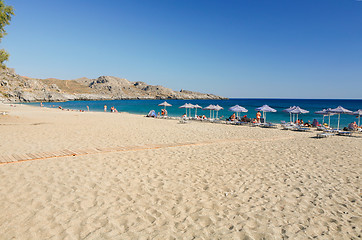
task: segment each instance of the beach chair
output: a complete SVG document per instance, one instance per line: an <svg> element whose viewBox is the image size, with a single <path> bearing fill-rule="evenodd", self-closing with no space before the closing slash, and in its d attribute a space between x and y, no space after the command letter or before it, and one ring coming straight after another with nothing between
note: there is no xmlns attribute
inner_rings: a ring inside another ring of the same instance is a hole
<svg viewBox="0 0 362 240"><path fill-rule="evenodd" d="M299 127L301 126L297 127L293 130L298 131L305 132L310 131L312 130L308 127Z"/></svg>
<svg viewBox="0 0 362 240"><path fill-rule="evenodd" d="M267 128L277 128L277 125L269 122L267 123L265 123L261 125L262 127Z"/></svg>
<svg viewBox="0 0 362 240"><path fill-rule="evenodd" d="M348 131L339 131L338 130L337 135L342 136L352 136L352 132Z"/></svg>
<svg viewBox="0 0 362 240"><path fill-rule="evenodd" d="M322 124L321 126L317 126L317 130L320 131L330 130L331 128L323 126Z"/></svg>
<svg viewBox="0 0 362 240"><path fill-rule="evenodd" d="M319 133L317 134L317 138L325 138L330 137L336 135L334 133L322 132L324 133Z"/></svg>
<svg viewBox="0 0 362 240"><path fill-rule="evenodd" d="M296 124L292 123L286 123L285 121L281 121L281 126L283 130L294 130L297 126Z"/></svg>
<svg viewBox="0 0 362 240"><path fill-rule="evenodd" d="M296 127L297 126L291 125L282 125L282 129L285 130L294 130Z"/></svg>
<svg viewBox="0 0 362 240"><path fill-rule="evenodd" d="M190 122L186 119L180 119L179 122L181 124L185 124Z"/></svg>
<svg viewBox="0 0 362 240"><path fill-rule="evenodd" d="M238 125L245 126L250 124L247 122L240 121L235 123L237 124L235 125Z"/></svg>
<svg viewBox="0 0 362 240"><path fill-rule="evenodd" d="M253 123L249 126L253 127L262 126L262 123Z"/></svg>

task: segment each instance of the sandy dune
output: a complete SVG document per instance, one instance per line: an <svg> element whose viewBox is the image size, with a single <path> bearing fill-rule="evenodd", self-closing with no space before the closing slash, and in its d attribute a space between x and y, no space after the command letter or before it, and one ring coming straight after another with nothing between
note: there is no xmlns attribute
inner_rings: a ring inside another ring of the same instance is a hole
<svg viewBox="0 0 362 240"><path fill-rule="evenodd" d="M13 156L40 155L44 153L61 152L68 149L82 151L86 154L64 157L60 156L29 161L0 164L0 239L288 239L359 239L362 235L361 182L362 170L362 137L346 137L338 136L325 139L315 139L316 132L308 133L194 122L182 125L173 120L152 119L124 113L119 114L63 111L56 109L44 109L19 105L15 107L0 104L0 112L6 111L9 115L0 115L0 161Z"/></svg>

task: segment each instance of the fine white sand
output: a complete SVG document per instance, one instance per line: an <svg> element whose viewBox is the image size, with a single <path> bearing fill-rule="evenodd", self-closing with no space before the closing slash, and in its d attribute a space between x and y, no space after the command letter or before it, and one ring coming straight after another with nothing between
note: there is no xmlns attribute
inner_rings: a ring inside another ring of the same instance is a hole
<svg viewBox="0 0 362 240"><path fill-rule="evenodd" d="M75 112L18 105L14 108L0 103L0 113L6 111L8 115L0 115L0 161L5 162L10 159L13 163L0 164L0 239L288 239L359 239L362 234L361 184L362 168L362 137L349 137L337 136L324 139L315 139L316 132L309 133L195 122L181 124L173 120L152 119L125 113L109 113ZM64 150L83 152L74 156L64 156ZM25 160L30 155L38 160L15 162L19 159Z"/></svg>

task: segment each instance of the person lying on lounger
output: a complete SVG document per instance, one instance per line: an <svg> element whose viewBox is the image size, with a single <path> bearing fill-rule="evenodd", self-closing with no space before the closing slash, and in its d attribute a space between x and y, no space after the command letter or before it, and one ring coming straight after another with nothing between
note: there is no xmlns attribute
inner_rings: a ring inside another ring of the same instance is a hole
<svg viewBox="0 0 362 240"><path fill-rule="evenodd" d="M228 119L230 121L235 121L236 117L234 112Z"/></svg>
<svg viewBox="0 0 362 240"><path fill-rule="evenodd" d="M351 122L348 126L348 130L354 130L352 131L357 130L357 126L358 127L356 123L357 122Z"/></svg>

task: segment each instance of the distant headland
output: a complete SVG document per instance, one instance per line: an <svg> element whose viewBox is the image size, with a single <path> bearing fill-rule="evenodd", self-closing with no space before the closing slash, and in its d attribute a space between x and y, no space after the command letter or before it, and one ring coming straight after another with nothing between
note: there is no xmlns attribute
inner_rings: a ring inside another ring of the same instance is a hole
<svg viewBox="0 0 362 240"><path fill-rule="evenodd" d="M72 80L61 80L53 78L43 79L39 79L22 76L16 74L14 69L7 69L0 70L0 101L7 102L51 102L81 100L109 100L132 99L228 99L223 97L212 94L202 93L185 90L176 91L159 85L155 86L144 83L139 81L135 82L131 82L123 78L108 76L101 76L96 79L81 78Z"/></svg>

